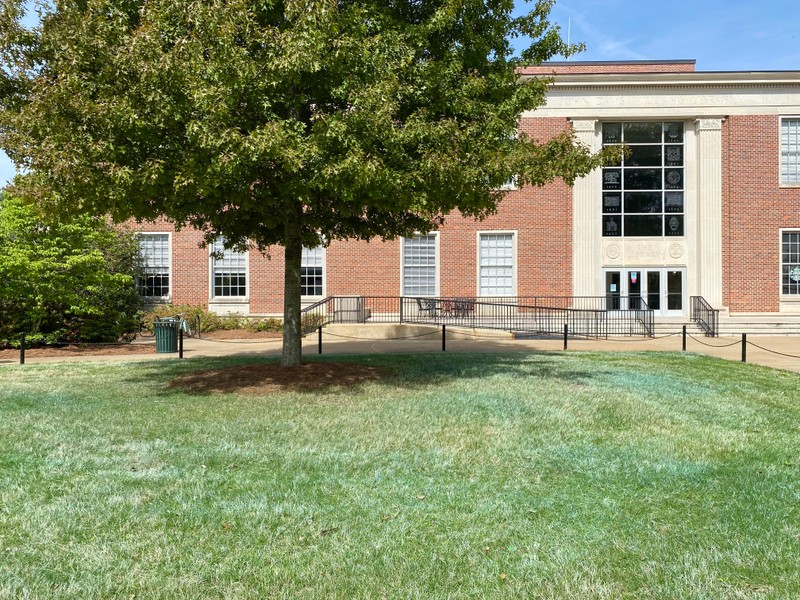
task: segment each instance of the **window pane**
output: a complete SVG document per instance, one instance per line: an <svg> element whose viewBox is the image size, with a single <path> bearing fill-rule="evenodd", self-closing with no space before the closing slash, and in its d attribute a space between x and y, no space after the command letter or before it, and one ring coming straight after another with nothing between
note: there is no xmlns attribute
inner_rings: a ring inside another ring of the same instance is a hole
<svg viewBox="0 0 800 600"><path fill-rule="evenodd" d="M800 183L800 119L783 119L781 122L781 182L791 184Z"/></svg>
<svg viewBox="0 0 800 600"><path fill-rule="evenodd" d="M604 169L603 174L603 190L617 190L621 189L621 169Z"/></svg>
<svg viewBox="0 0 800 600"><path fill-rule="evenodd" d="M659 236L663 235L662 230L662 221L663 217L660 215L651 216L641 215L626 215L624 221L624 234L627 236Z"/></svg>
<svg viewBox="0 0 800 600"><path fill-rule="evenodd" d="M625 213L662 213L662 201L661 192L626 192L625 197Z"/></svg>
<svg viewBox="0 0 800 600"><path fill-rule="evenodd" d="M603 123L603 144L621 144L621 123Z"/></svg>
<svg viewBox="0 0 800 600"><path fill-rule="evenodd" d="M665 189L683 189L683 169L677 169L667 169L665 172Z"/></svg>
<svg viewBox="0 0 800 600"><path fill-rule="evenodd" d="M658 190L662 188L661 169L625 169L624 174L624 185L626 190Z"/></svg>
<svg viewBox="0 0 800 600"><path fill-rule="evenodd" d="M618 193L603 193L603 213L620 213L622 209L621 202L621 195Z"/></svg>
<svg viewBox="0 0 800 600"><path fill-rule="evenodd" d="M782 238L782 293L794 295L800 294L800 232L784 232Z"/></svg>
<svg viewBox="0 0 800 600"><path fill-rule="evenodd" d="M325 250L324 246L320 245L313 248L303 248L301 258L301 296L322 296L324 292L324 276Z"/></svg>
<svg viewBox="0 0 800 600"><path fill-rule="evenodd" d="M608 237L618 237L622 235L621 218L620 216L606 216L603 217L603 236Z"/></svg>
<svg viewBox="0 0 800 600"><path fill-rule="evenodd" d="M212 244L212 250L213 292L213 297L243 297L247 295L246 286L246 254L230 249L224 249L224 238L219 238Z"/></svg>
<svg viewBox="0 0 800 600"><path fill-rule="evenodd" d="M165 298L169 296L169 234L139 234L138 239L139 255L141 263L141 274L137 279L137 288L142 296L150 298Z"/></svg>
<svg viewBox="0 0 800 600"><path fill-rule="evenodd" d="M480 266L480 276L479 291L481 296L511 296L514 292L513 272L514 266L513 234L481 234L479 254Z"/></svg>
<svg viewBox="0 0 800 600"><path fill-rule="evenodd" d="M664 224L665 235L670 236L680 236L684 235L684 215L665 215L664 218L665 223Z"/></svg>
<svg viewBox="0 0 800 600"><path fill-rule="evenodd" d="M667 166L683 166L683 146L677 146L669 145L665 147L665 160L664 164Z"/></svg>
<svg viewBox="0 0 800 600"><path fill-rule="evenodd" d="M683 198L683 192L665 192L665 212L672 213L679 212L677 213L682 213L684 209Z"/></svg>
<svg viewBox="0 0 800 600"><path fill-rule="evenodd" d="M668 122L664 124L664 141L667 143L682 143L684 140L684 130L682 122Z"/></svg>
<svg viewBox="0 0 800 600"><path fill-rule="evenodd" d="M641 143L662 143L662 127L661 123L643 122L630 122L623 124L623 141L628 144Z"/></svg>
<svg viewBox="0 0 800 600"><path fill-rule="evenodd" d="M403 254L402 258L403 268L403 295L416 296L436 296L436 234L426 234L403 239Z"/></svg>
<svg viewBox="0 0 800 600"><path fill-rule="evenodd" d="M662 166L662 145L645 145L643 146L629 146L630 154L624 158L624 165L628 167L643 166Z"/></svg>
<svg viewBox="0 0 800 600"><path fill-rule="evenodd" d="M301 267L301 296L323 296L323 268L321 267Z"/></svg>

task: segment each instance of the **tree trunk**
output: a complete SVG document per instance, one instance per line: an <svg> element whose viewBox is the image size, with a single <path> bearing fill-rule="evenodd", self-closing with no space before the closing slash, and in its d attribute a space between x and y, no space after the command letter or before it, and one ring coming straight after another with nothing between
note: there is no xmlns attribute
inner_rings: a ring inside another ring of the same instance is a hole
<svg viewBox="0 0 800 600"><path fill-rule="evenodd" d="M286 224L285 251L284 306L283 343L281 362L281 366L297 366L302 364L301 294L301 284L300 277L302 250L299 215L294 213L288 216Z"/></svg>

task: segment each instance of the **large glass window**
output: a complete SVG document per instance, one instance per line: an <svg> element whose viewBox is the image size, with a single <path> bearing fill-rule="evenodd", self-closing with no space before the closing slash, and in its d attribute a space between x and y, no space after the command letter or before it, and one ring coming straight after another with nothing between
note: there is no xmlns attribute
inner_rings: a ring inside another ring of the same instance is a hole
<svg viewBox="0 0 800 600"><path fill-rule="evenodd" d="M800 295L800 231L782 233L782 256L781 260L782 268L782 293L786 295Z"/></svg>
<svg viewBox="0 0 800 600"><path fill-rule="evenodd" d="M321 245L314 248L303 248L301 259L301 296L323 296L324 268L325 256L324 247Z"/></svg>
<svg viewBox="0 0 800 600"><path fill-rule="evenodd" d="M238 252L224 247L224 239L218 238L212 246L212 263L213 297L245 297L247 293L246 283L247 275L247 258L245 253Z"/></svg>
<svg viewBox="0 0 800 600"><path fill-rule="evenodd" d="M602 217L603 237L631 236L654 237L684 235L684 128L682 122L616 122L603 124L603 145L608 146L624 144L629 151L619 164L603 168L602 199Z"/></svg>
<svg viewBox="0 0 800 600"><path fill-rule="evenodd" d="M169 234L151 234L138 234L138 245L141 272L136 281L137 288L142 296L152 299L168 299L170 292L170 263Z"/></svg>
<svg viewBox="0 0 800 600"><path fill-rule="evenodd" d="M781 119L781 163L780 167L781 175L781 183L790 184L800 184L800 118Z"/></svg>
<svg viewBox="0 0 800 600"><path fill-rule="evenodd" d="M427 234L425 235L416 235L410 238L403 238L402 247L402 294L409 296L433 296L437 295L436 252L436 234Z"/></svg>
<svg viewBox="0 0 800 600"><path fill-rule="evenodd" d="M514 266L515 262L514 249L514 233L481 233L479 241L479 296L514 296Z"/></svg>

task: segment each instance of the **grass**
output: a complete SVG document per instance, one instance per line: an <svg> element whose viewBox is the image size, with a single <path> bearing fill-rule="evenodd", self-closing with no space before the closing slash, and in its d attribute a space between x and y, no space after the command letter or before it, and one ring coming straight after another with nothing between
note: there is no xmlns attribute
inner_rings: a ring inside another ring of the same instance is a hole
<svg viewBox="0 0 800 600"><path fill-rule="evenodd" d="M556 353L327 357L323 360L359 361L391 368L395 376L355 388L258 396L231 394L194 396L165 387L173 376L198 369L255 362L247 359L34 365L0 368L0 598L462 598L798 598L800 588L800 375L692 355Z"/></svg>

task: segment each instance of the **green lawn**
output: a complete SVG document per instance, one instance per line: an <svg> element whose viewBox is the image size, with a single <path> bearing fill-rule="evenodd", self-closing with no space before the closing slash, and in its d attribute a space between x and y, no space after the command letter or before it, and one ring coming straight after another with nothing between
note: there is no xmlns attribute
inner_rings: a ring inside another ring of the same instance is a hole
<svg viewBox="0 0 800 600"><path fill-rule="evenodd" d="M800 375L687 354L441 354L324 358L330 361L359 361L389 368L395 375L380 382L306 393L191 395L165 386L177 373L257 362L243 359L12 366L0 368L0 598L485 598L799 598L800 588Z"/></svg>

